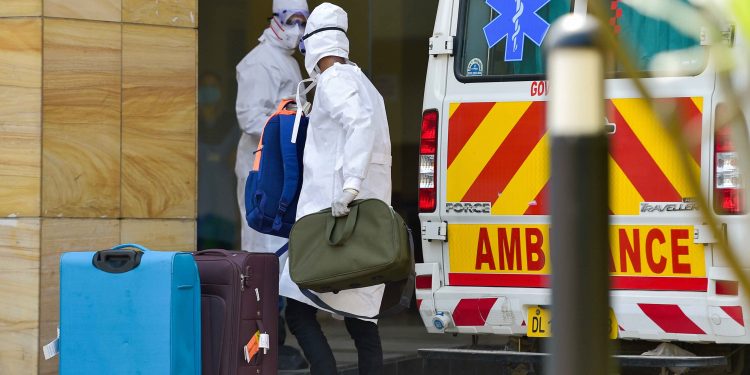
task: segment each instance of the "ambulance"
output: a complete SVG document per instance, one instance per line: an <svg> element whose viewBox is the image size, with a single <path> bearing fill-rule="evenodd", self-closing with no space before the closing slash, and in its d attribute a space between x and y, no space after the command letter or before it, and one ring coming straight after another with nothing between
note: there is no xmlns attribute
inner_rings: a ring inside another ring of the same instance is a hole
<svg viewBox="0 0 750 375"><path fill-rule="evenodd" d="M567 13L587 14L591 0L440 0L430 47L422 117L419 168L419 201L423 262L416 265L416 296L419 313L429 333L488 334L524 337L551 337L551 313L549 216L550 138L544 123L548 90L542 48L551 23ZM652 7L638 7L643 1L608 0L600 2L610 14L609 25L618 41L632 55L646 86L659 105L676 117L691 147L677 148L620 64L608 65L604 124L609 138L610 244L609 252L610 294L610 336L619 340L717 344L750 344L750 306L736 278L723 258L695 200L699 193L687 182L690 174L697 176L727 239L742 253L737 254L745 271L750 269L750 251L746 251L749 231L743 228L747 207L733 142L728 131L715 131L725 95L711 59L706 25L691 21L689 0L652 0ZM732 24L722 25L721 43L737 43ZM662 15L681 13L684 21L678 29Z"/></svg>

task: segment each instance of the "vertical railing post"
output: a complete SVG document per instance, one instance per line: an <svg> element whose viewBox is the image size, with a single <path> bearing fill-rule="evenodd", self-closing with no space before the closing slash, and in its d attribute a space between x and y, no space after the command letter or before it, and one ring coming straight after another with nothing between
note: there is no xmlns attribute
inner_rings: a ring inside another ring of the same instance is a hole
<svg viewBox="0 0 750 375"><path fill-rule="evenodd" d="M604 54L599 21L590 16L568 15L558 20L552 27L546 45L549 92L547 124L551 142L551 212L550 247L552 262L552 357L548 373L558 375L600 375L609 373L609 349L608 254L609 250L608 227L608 146L604 123Z"/></svg>

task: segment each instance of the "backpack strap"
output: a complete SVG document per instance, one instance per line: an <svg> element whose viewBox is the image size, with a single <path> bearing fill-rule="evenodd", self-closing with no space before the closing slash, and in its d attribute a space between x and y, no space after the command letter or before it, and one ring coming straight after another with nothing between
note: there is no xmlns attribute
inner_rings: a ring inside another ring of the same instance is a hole
<svg viewBox="0 0 750 375"><path fill-rule="evenodd" d="M268 118L266 122L257 147L253 154L258 154L255 157L253 166L252 171L259 171L260 167L260 163L262 155L263 143L263 138L265 127L273 117L281 114L292 115L297 112L285 109L291 103L296 103L294 99L288 98L290 99L283 99L279 104L276 111Z"/></svg>
<svg viewBox="0 0 750 375"><path fill-rule="evenodd" d="M275 231L281 230L283 221L283 217L286 213L290 203L292 202L300 184L299 163L297 145L290 142L293 130L293 124L289 124L290 116L280 118L280 146L283 163L284 175L284 179L282 193L280 197L278 210L272 228ZM290 115L294 115L293 111Z"/></svg>
<svg viewBox="0 0 750 375"><path fill-rule="evenodd" d="M292 98L285 98L287 99L282 99L277 108L277 110L271 117L282 114L285 115L293 115L296 113L295 111L286 109L286 107L290 104L296 104L296 100Z"/></svg>

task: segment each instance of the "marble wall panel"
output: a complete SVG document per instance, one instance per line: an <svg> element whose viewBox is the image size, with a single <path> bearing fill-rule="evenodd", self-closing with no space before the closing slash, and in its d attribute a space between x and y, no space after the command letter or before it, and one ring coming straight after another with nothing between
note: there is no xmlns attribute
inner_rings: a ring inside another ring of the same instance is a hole
<svg viewBox="0 0 750 375"><path fill-rule="evenodd" d="M36 16L40 16L42 13L42 0L2 0L0 3L0 17Z"/></svg>
<svg viewBox="0 0 750 375"><path fill-rule="evenodd" d="M184 251L196 251L196 223L192 220L165 220L143 219L126 219L122 220L121 243L137 243L155 250Z"/></svg>
<svg viewBox="0 0 750 375"><path fill-rule="evenodd" d="M120 212L121 54L121 24L114 23L53 19L49 19L45 21L44 36L43 143L43 174L42 178L43 196L42 208L44 217L118 217Z"/></svg>
<svg viewBox="0 0 750 375"><path fill-rule="evenodd" d="M117 22L121 22L121 0L44 0L44 17L54 17L76 19L83 19L107 21Z"/></svg>
<svg viewBox="0 0 750 375"><path fill-rule="evenodd" d="M185 27L197 28L198 24L197 0L122 0L123 14L123 22Z"/></svg>
<svg viewBox="0 0 750 375"><path fill-rule="evenodd" d="M5 19L0 18L0 146L0 213L0 217L39 217L40 209L41 151L41 101L42 67L42 22L39 18Z"/></svg>
<svg viewBox="0 0 750 375"><path fill-rule="evenodd" d="M39 351L38 342L39 322L40 234L40 219L0 219L0 374L36 374Z"/></svg>
<svg viewBox="0 0 750 375"><path fill-rule="evenodd" d="M197 46L196 31L192 29L172 28L153 26L123 25L123 65L122 216L126 218L195 218L197 197L196 180L196 58Z"/></svg>

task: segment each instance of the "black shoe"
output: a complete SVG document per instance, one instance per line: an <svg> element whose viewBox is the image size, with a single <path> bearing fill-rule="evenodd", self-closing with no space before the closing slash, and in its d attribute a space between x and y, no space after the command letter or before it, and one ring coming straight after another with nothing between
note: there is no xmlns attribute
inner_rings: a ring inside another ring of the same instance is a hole
<svg viewBox="0 0 750 375"><path fill-rule="evenodd" d="M309 367L307 362L300 351L296 348L286 345L282 345L279 347L278 368L280 370L296 370L305 369Z"/></svg>

